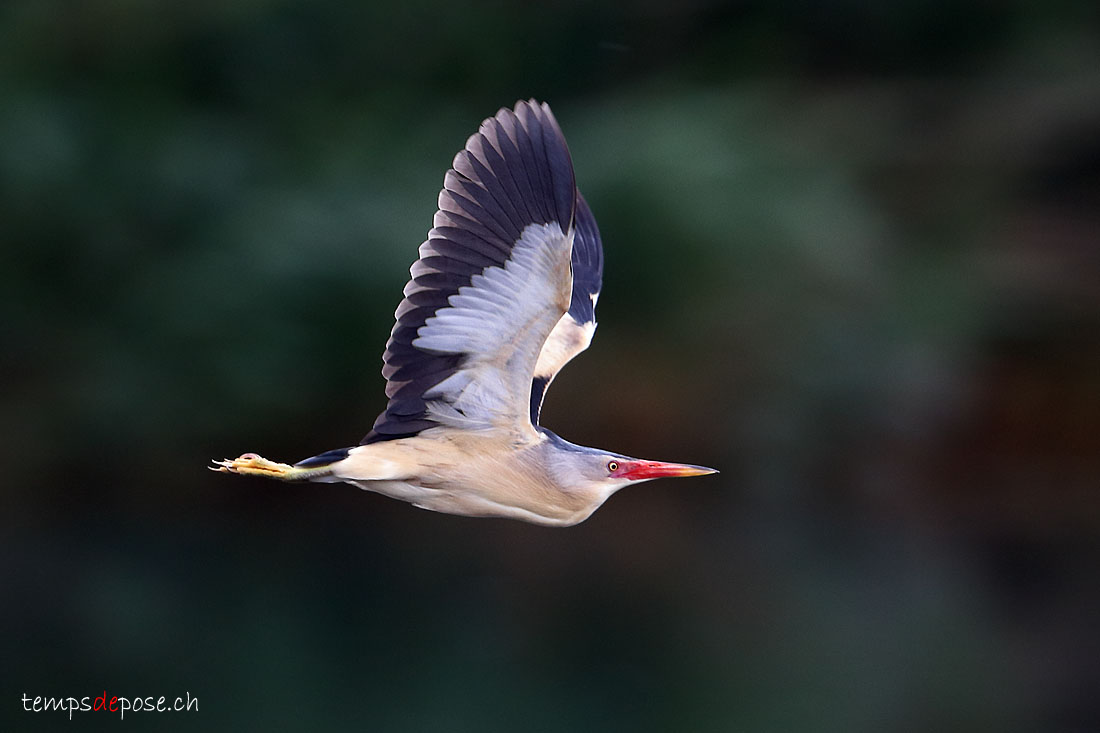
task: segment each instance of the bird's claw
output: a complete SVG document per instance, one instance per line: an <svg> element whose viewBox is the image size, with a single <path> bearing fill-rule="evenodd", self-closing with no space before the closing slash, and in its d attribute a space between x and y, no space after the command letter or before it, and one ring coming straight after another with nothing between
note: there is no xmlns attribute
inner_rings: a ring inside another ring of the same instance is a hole
<svg viewBox="0 0 1100 733"><path fill-rule="evenodd" d="M247 453L235 459L213 460L213 465L208 467L211 471L220 472L225 472L243 475L253 475L279 479L285 479L290 477L294 471L294 467L286 464L271 461L253 453Z"/></svg>

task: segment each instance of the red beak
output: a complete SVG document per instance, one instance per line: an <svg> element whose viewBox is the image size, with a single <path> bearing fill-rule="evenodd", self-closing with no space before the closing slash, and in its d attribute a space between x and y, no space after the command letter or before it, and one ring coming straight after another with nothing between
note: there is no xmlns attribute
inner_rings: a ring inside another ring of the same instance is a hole
<svg viewBox="0 0 1100 733"><path fill-rule="evenodd" d="M611 475L632 480L647 480L668 477L683 477L705 475L719 472L715 469L701 466L653 461L640 460L636 461L623 462L619 469Z"/></svg>

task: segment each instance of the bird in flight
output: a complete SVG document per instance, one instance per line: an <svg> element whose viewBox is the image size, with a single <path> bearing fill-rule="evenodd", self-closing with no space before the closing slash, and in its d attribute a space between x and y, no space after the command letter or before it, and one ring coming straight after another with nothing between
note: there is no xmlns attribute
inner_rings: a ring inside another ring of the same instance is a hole
<svg viewBox="0 0 1100 733"><path fill-rule="evenodd" d="M589 346L596 326L595 309L602 282L603 250L595 218L577 189L567 143L548 105L530 99L485 120L454 159L444 181L432 227L413 265L383 358L388 404L359 446L332 450L288 466L251 453L214 463L211 470L291 481L345 482L430 510L458 515L511 518L544 525L571 526L586 519L620 488L643 480L717 473L706 467L639 459L570 443L538 424L545 390L564 365Z"/></svg>

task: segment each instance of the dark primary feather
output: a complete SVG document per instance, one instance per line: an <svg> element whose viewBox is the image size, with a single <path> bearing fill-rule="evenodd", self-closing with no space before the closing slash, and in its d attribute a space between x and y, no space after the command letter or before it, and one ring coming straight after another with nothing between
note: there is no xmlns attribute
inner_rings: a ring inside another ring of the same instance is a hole
<svg viewBox="0 0 1100 733"><path fill-rule="evenodd" d="M566 141L548 106L531 101L517 103L514 111L505 109L483 122L478 132L471 136L446 175L432 229L413 266L383 358L389 403L362 444L410 436L437 424L428 415L424 393L461 369L466 355L432 353L412 345L421 327L463 287L469 285L472 277L490 267L505 267L520 233L530 224L556 223L567 233L572 225L577 194Z"/></svg>
<svg viewBox="0 0 1100 733"><path fill-rule="evenodd" d="M602 243L595 218L582 195L578 191L575 219L575 234L571 258L573 285L568 317L564 318L557 328L562 333L552 334L551 338L567 336L570 329L582 329L589 324L595 324L595 307L602 285L603 255ZM546 391L563 362L553 372L534 375L530 402L530 418L533 425L538 425L542 406ZM568 358L571 359L586 348L587 344L575 348Z"/></svg>
<svg viewBox="0 0 1100 733"><path fill-rule="evenodd" d="M569 312L577 322L584 324L595 321L595 300L598 296L602 287L603 251L599 230L595 218L582 195L578 191L578 196L575 219L575 236L572 254L573 284L573 293Z"/></svg>
<svg viewBox="0 0 1100 733"><path fill-rule="evenodd" d="M538 426L542 407L546 391L551 380L550 377L536 375L533 379L530 400L530 418L533 425Z"/></svg>

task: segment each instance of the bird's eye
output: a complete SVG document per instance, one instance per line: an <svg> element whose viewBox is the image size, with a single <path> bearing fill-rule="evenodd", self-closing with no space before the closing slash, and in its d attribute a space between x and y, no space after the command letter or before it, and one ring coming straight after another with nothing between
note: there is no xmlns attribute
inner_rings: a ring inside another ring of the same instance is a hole
<svg viewBox="0 0 1100 733"><path fill-rule="evenodd" d="M611 461L607 464L607 468L609 472L615 472L619 467L619 463L615 461Z"/></svg>

